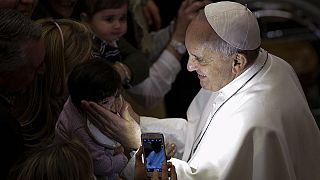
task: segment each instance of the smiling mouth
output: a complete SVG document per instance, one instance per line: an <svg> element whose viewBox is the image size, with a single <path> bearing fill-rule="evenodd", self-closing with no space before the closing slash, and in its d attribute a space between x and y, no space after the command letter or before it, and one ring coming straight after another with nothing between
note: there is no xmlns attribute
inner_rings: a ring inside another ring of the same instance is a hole
<svg viewBox="0 0 320 180"><path fill-rule="evenodd" d="M203 78L207 77L207 76L197 73L199 79L203 79Z"/></svg>
<svg viewBox="0 0 320 180"><path fill-rule="evenodd" d="M62 6L65 7L73 7L74 3L72 2L63 2L59 4Z"/></svg>

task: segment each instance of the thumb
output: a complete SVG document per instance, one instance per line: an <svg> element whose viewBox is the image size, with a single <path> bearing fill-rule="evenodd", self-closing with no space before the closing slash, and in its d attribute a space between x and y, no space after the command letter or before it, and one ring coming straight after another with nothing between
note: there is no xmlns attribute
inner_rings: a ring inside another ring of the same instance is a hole
<svg viewBox="0 0 320 180"><path fill-rule="evenodd" d="M156 170L155 170L152 175L152 179L150 180L159 180L159 172Z"/></svg>
<svg viewBox="0 0 320 180"><path fill-rule="evenodd" d="M143 149L141 145L136 153L135 157L136 159L136 165L143 165L142 159Z"/></svg>
<svg viewBox="0 0 320 180"><path fill-rule="evenodd" d="M131 114L130 116L129 109L128 111L129 105L127 104L123 104L125 105L121 108L120 113L121 117L126 120L128 120L132 119Z"/></svg>

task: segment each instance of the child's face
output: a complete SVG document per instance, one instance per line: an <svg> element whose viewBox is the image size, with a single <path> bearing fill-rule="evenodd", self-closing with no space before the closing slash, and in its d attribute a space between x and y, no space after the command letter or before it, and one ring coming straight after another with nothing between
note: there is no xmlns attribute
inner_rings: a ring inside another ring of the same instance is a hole
<svg viewBox="0 0 320 180"><path fill-rule="evenodd" d="M122 98L121 94L117 92L114 96L111 96L107 97L98 103L107 109L115 113L119 113L121 109L123 101L122 102Z"/></svg>
<svg viewBox="0 0 320 180"><path fill-rule="evenodd" d="M91 28L97 36L101 38L107 42L111 42L117 39L125 34L127 30L127 13L128 9L127 5L124 5L120 8L116 9L105 9L98 12L94 14L88 22Z"/></svg>

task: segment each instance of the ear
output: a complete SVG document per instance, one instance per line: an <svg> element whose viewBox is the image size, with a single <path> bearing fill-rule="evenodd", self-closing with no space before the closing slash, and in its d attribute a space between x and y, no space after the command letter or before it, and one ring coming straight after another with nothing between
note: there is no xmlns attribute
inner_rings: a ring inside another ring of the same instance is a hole
<svg viewBox="0 0 320 180"><path fill-rule="evenodd" d="M246 68L247 67L247 63L248 63L247 59L245 55L241 53L237 53L235 59L233 60L232 71L236 76L240 75Z"/></svg>
<svg viewBox="0 0 320 180"><path fill-rule="evenodd" d="M86 13L82 13L81 12L80 17L81 22L88 23L89 21L89 17Z"/></svg>

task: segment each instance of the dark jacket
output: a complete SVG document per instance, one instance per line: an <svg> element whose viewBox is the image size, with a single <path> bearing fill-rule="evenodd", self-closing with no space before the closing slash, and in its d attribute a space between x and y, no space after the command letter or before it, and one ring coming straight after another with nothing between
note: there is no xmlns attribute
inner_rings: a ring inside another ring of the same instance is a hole
<svg viewBox="0 0 320 180"><path fill-rule="evenodd" d="M1 144L0 153L0 161L1 165L0 172L0 179L2 180L6 179L11 168L17 163L24 157L23 152L24 154L24 150L23 139L19 123L15 117L11 114L11 106L5 98L0 96L0 141L2 145Z"/></svg>

